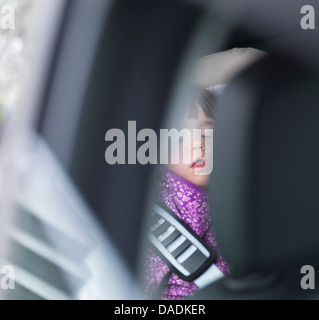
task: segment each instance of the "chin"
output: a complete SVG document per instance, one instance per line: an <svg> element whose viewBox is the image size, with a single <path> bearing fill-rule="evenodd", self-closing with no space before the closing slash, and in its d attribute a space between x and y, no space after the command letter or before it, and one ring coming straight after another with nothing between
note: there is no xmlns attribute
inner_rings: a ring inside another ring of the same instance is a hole
<svg viewBox="0 0 319 320"><path fill-rule="evenodd" d="M205 176L201 176L197 175L199 176L194 176L190 179L190 183L191 182L195 185L201 188L206 188L208 185L208 178Z"/></svg>

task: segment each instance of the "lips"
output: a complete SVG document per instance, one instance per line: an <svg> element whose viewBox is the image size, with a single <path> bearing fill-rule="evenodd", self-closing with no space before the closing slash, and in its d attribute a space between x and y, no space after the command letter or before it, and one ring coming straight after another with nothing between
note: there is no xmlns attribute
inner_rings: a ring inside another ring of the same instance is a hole
<svg viewBox="0 0 319 320"><path fill-rule="evenodd" d="M195 169L196 168L201 168L205 167L205 160L202 158L198 159L191 165L191 168Z"/></svg>

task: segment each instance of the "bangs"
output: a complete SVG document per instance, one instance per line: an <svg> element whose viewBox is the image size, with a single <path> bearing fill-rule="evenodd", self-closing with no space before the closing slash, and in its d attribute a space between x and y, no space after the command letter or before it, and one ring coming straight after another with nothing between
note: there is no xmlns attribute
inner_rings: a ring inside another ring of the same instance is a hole
<svg viewBox="0 0 319 320"><path fill-rule="evenodd" d="M208 89L204 89L198 88L194 93L194 97L188 106L186 110L186 117L189 118L194 119L198 118L198 110L197 105L202 109L206 117L214 119L215 118L216 108L216 98L214 94L210 91Z"/></svg>

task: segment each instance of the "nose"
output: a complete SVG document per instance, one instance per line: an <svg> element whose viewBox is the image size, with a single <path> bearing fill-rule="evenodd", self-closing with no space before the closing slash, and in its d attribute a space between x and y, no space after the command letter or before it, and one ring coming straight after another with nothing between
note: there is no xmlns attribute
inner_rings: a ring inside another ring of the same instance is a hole
<svg viewBox="0 0 319 320"><path fill-rule="evenodd" d="M192 151L193 157L194 160L198 158L206 156L205 155L205 146L204 141L201 140L201 139L197 139L193 141Z"/></svg>

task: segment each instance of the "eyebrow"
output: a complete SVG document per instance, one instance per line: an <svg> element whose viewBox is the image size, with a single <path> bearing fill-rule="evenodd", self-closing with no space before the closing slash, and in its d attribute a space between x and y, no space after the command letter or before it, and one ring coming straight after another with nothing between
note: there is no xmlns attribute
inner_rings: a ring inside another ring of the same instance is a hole
<svg viewBox="0 0 319 320"><path fill-rule="evenodd" d="M209 125L213 126L214 124L214 120L210 118L208 119L206 119L200 123L204 125Z"/></svg>

